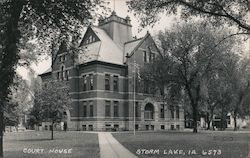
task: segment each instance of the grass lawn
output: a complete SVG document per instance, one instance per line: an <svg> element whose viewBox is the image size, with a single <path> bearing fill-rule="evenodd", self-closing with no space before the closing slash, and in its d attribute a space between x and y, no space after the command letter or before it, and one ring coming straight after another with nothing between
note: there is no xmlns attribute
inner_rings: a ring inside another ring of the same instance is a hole
<svg viewBox="0 0 250 158"><path fill-rule="evenodd" d="M41 158L51 158L49 157L55 158L59 157L61 158L66 157L70 157L77 158L75 157L84 158L99 158L99 152L98 135L89 133L71 132L54 132L54 140L50 140L51 134L48 130L43 132L26 132L12 133L8 133L4 135L4 158L32 158L36 157Z"/></svg>
<svg viewBox="0 0 250 158"><path fill-rule="evenodd" d="M135 136L131 133L113 133L113 136L130 151L139 157L146 158L150 157L151 158L161 157L174 158L230 158L247 158L247 156L250 151L249 145L250 141L250 136L249 134L226 132L203 133L199 133L195 134L190 132L138 132ZM215 151L208 151L213 150Z"/></svg>

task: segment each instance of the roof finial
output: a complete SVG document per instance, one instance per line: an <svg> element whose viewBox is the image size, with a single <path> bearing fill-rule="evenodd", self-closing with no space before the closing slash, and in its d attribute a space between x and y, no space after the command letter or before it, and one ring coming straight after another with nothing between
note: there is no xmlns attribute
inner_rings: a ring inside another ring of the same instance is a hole
<svg viewBox="0 0 250 158"><path fill-rule="evenodd" d="M115 0L113 0L114 9L113 10L115 13Z"/></svg>

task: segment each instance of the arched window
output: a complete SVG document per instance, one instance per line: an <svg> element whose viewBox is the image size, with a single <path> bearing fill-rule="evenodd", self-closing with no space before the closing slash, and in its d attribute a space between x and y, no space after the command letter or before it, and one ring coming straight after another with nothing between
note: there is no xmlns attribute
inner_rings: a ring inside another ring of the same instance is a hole
<svg viewBox="0 0 250 158"><path fill-rule="evenodd" d="M145 110L144 116L145 120L153 120L154 118L154 108L153 104L149 103L147 103L144 110Z"/></svg>

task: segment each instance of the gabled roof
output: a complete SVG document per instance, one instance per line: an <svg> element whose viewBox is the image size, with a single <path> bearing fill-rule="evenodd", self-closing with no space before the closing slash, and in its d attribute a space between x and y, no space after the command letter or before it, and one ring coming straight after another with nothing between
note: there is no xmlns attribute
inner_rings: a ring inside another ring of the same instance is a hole
<svg viewBox="0 0 250 158"><path fill-rule="evenodd" d="M127 55L130 57L134 54L134 52L138 49L148 36L150 36L150 35L147 31L147 33L144 37L139 40L137 41L139 42L134 43L137 45L133 45L133 49L131 48ZM125 47L126 47L126 45L130 43L131 42L126 42L128 43L125 43ZM129 45L127 46L128 47L129 47Z"/></svg>
<svg viewBox="0 0 250 158"><path fill-rule="evenodd" d="M131 41L125 43L124 46L124 51L126 52L124 52L126 56L127 53L130 54L142 40L144 38L141 38Z"/></svg>
<svg viewBox="0 0 250 158"><path fill-rule="evenodd" d="M144 37L134 41L130 42L126 42L125 45L125 52L127 49L126 55L131 56L135 53L134 52L138 50L138 49L143 43L147 38L152 38L149 32L147 32L147 33ZM154 41L153 42L153 43L158 51L159 52L160 52Z"/></svg>
<svg viewBox="0 0 250 158"><path fill-rule="evenodd" d="M87 29L91 29L100 40L89 44L82 45L80 46L84 47L84 51L83 55L81 55L80 63L88 62L91 61L96 60L110 63L122 65L124 64L123 61L123 52L114 42L105 31L99 28L92 26L91 26Z"/></svg>

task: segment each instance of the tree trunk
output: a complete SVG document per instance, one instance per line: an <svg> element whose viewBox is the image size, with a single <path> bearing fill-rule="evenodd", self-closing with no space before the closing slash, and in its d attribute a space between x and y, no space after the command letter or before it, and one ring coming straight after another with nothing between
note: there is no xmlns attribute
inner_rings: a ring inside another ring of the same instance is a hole
<svg viewBox="0 0 250 158"><path fill-rule="evenodd" d="M210 112L210 116L208 118L208 126L207 130L210 130L211 128L211 126L210 125L213 119L213 113L214 109L211 109Z"/></svg>
<svg viewBox="0 0 250 158"><path fill-rule="evenodd" d="M1 107L0 106L0 154L0 158L3 158L3 126L4 128L3 123L4 116L3 115L3 111L1 109L3 108L1 108L4 105L0 104Z"/></svg>
<svg viewBox="0 0 250 158"><path fill-rule="evenodd" d="M211 129L210 125L211 121L210 118L207 122L207 130L210 130Z"/></svg>
<svg viewBox="0 0 250 158"><path fill-rule="evenodd" d="M207 129L207 130L210 129L210 121L211 123L210 118L208 110L206 113L207 113L206 117Z"/></svg>
<svg viewBox="0 0 250 158"><path fill-rule="evenodd" d="M234 114L234 131L237 131L237 116L238 115Z"/></svg>
<svg viewBox="0 0 250 158"><path fill-rule="evenodd" d="M224 106L222 105L221 119L221 125L220 129L221 131L225 130L224 123Z"/></svg>
<svg viewBox="0 0 250 158"><path fill-rule="evenodd" d="M54 132L53 127L54 125L54 121L52 121L51 134L51 140L55 139L54 138Z"/></svg>
<svg viewBox="0 0 250 158"><path fill-rule="evenodd" d="M9 16L6 21L2 22L4 23L6 29L3 30L3 31L5 35L3 41L1 38L1 44L5 45L4 46L2 58L1 62L2 68L1 66L0 85L0 98L1 96L0 108L0 158L4 157L3 156L3 123L4 115L2 110L3 106L3 103L7 97L8 93L8 89L11 84L13 80L13 77L15 73L15 68L13 67L17 64L18 60L17 54L18 52L17 45L19 42L20 37L20 33L18 29L18 24L23 6L25 2L24 0L19 0L17 1L11 0L8 5L10 5L9 9L7 9L7 12L5 16Z"/></svg>
<svg viewBox="0 0 250 158"><path fill-rule="evenodd" d="M197 104L194 104L193 107L193 133L197 133L198 132L197 128L198 114Z"/></svg>

